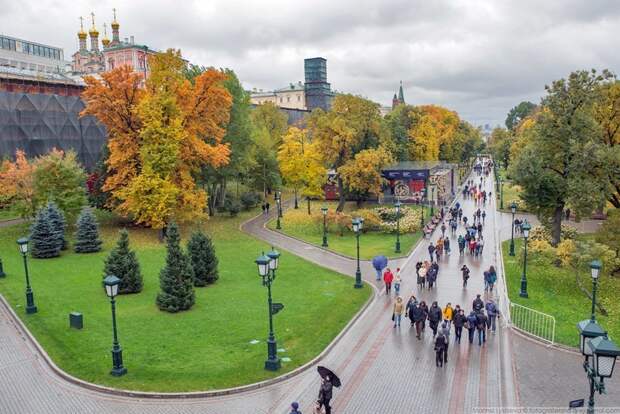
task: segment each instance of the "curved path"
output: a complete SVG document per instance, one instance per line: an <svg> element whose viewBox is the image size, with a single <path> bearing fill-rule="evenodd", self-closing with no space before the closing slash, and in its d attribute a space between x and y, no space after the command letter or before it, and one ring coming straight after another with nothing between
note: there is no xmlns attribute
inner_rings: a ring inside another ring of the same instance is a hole
<svg viewBox="0 0 620 414"><path fill-rule="evenodd" d="M527 399L516 388L515 375L519 375L519 382L531 379L514 368L518 353L512 348L540 351L538 357L545 358L547 348L522 340L515 342L508 330L501 327L496 335L491 334L484 346L451 343L447 368L435 369L432 336L427 331L422 340L417 340L406 318L400 328L393 328L390 320L392 299L384 294L377 297L321 362L336 371L343 381L343 387L335 390L332 403L337 413L374 413L433 412L468 413L479 407L515 406ZM109 395L79 387L62 379L52 372L23 334L20 327L13 324L6 309L0 306L0 413L177 413L286 413L291 400L299 400L303 412L310 413L319 383L315 370L311 369L285 381L253 391L228 396L186 400L144 400ZM424 239L409 256L398 263L403 270L403 295L414 293L419 298L430 301L459 303L469 310L475 294L482 291L482 271L498 261L495 237L500 226L492 205L487 207L486 242L483 258L459 257L457 253L441 260L438 286L432 291L419 291L415 284L414 262L426 258L428 241ZM267 217L260 216L244 224L244 230L280 248L337 271L353 276L355 269L354 261L263 228ZM465 262L473 270L468 289L461 288L460 266ZM375 284L374 273L368 263L364 263L362 270L365 281ZM461 201L466 215L472 217L473 201ZM544 378L541 370L531 363L536 382ZM535 386L527 389L542 394ZM491 188L492 182L488 180L487 187ZM453 238L453 249L457 246Z"/></svg>

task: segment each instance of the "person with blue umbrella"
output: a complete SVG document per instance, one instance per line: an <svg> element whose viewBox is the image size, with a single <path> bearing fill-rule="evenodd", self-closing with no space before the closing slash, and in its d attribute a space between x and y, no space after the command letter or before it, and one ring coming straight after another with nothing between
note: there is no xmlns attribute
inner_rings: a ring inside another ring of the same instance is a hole
<svg viewBox="0 0 620 414"><path fill-rule="evenodd" d="M380 281L382 277L383 268L384 269L387 267L388 261L387 257L383 255L378 255L380 256L376 256L372 259L372 263L373 267L376 271L376 281Z"/></svg>

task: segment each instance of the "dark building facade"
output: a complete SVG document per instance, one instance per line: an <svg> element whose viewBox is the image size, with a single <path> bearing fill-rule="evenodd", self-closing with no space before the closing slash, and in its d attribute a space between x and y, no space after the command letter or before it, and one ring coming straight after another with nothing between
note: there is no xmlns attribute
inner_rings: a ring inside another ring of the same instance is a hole
<svg viewBox="0 0 620 414"><path fill-rule="evenodd" d="M310 112L317 107L328 111L331 107L331 102L334 94L331 90L330 84L327 81L327 62L325 58L319 57L314 58L309 58L304 60L305 83L304 87L305 91L306 107Z"/></svg>
<svg viewBox="0 0 620 414"><path fill-rule="evenodd" d="M98 160L103 146L108 138L104 127L97 123L93 116L79 117L80 112L84 109L84 104L79 96L83 88L79 85L65 81L26 79L28 78L0 76L0 156L14 158L16 149L24 150L28 158L46 154L53 148L65 151L74 150L85 168L92 169Z"/></svg>

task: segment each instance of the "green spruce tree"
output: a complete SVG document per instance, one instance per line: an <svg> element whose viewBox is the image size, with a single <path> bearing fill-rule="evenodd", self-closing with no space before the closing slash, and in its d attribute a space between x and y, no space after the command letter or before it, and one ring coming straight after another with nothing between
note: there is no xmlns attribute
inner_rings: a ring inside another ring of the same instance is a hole
<svg viewBox="0 0 620 414"><path fill-rule="evenodd" d="M90 208L84 208L78 218L76 226L77 226L74 249L76 253L91 253L100 251L102 242L99 238L98 227L94 214Z"/></svg>
<svg viewBox="0 0 620 414"><path fill-rule="evenodd" d="M58 238L53 228L46 208L41 208L37 213L35 220L31 228L31 233L30 237L31 245L31 255L35 258L47 258L58 257L60 254L60 245L58 241Z"/></svg>
<svg viewBox="0 0 620 414"><path fill-rule="evenodd" d="M194 285L200 287L214 283L218 278L218 260L216 256L214 247L210 238L200 230L193 233L188 243L188 253L194 273Z"/></svg>
<svg viewBox="0 0 620 414"><path fill-rule="evenodd" d="M61 250L67 250L67 242L65 238L66 222L63 212L59 208L56 203L49 201L46 207L47 212L51 226Z"/></svg>
<svg viewBox="0 0 620 414"><path fill-rule="evenodd" d="M193 270L189 259L180 246L180 237L177 225L173 223L167 227L167 253L166 264L160 273L160 288L161 290L156 299L156 303L160 310L171 312L176 312L190 309L195 301L195 295L193 285Z"/></svg>
<svg viewBox="0 0 620 414"><path fill-rule="evenodd" d="M129 240L127 230L123 229L120 233L120 237L115 248L114 247L105 261L103 277L105 278L108 275L113 275L117 277L121 280L119 287L119 293L123 294L130 293L137 293L141 291L143 287L143 280L140 269L140 266L134 251L129 248Z"/></svg>

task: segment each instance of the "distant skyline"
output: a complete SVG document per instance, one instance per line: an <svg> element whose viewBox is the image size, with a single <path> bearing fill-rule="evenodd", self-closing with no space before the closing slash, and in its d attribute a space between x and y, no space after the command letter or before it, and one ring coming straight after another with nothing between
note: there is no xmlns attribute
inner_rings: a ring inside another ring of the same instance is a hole
<svg viewBox="0 0 620 414"><path fill-rule="evenodd" d="M192 63L206 66L229 67L237 73L245 88L275 89L303 79L303 58L321 56L328 60L328 80L336 90L364 96L388 107L402 79L406 102L412 104L438 104L457 111L462 117L476 125L503 125L506 113L523 99L538 103L544 94L544 85L566 76L573 70L596 68L620 72L620 56L617 52L617 41L620 37L620 1L608 0L577 1L573 0L503 2L490 0L444 1L393 0L385 2L364 0L317 1L240 1L236 0L186 1L141 0L127 1L70 1L60 0L24 1L0 0L0 33L64 48L67 61L76 49L80 15L90 24L90 13L94 11L97 28L103 37L103 23L112 21L112 9L116 7L122 38L134 36L136 41L156 49L179 48Z"/></svg>

